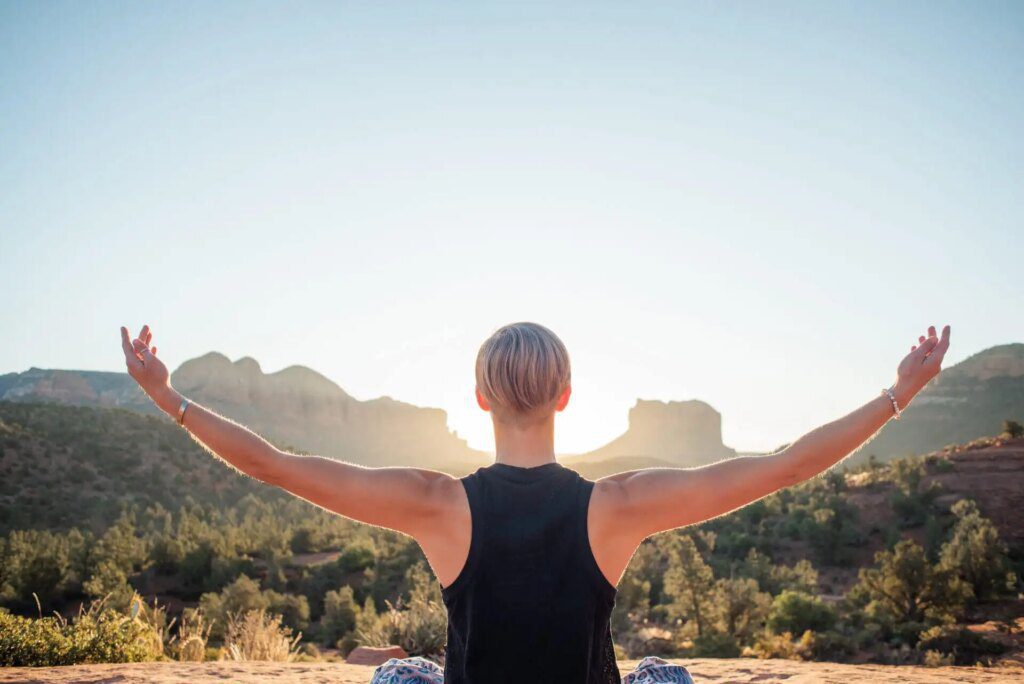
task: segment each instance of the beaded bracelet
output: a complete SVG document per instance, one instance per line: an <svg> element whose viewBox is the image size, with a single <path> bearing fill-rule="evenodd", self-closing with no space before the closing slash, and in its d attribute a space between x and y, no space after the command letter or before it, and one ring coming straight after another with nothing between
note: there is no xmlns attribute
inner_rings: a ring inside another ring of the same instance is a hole
<svg viewBox="0 0 1024 684"><path fill-rule="evenodd" d="M887 388L882 390L882 394L886 395L889 399L892 405L894 411L895 419L899 420L901 416L901 410L893 392L891 388Z"/></svg>

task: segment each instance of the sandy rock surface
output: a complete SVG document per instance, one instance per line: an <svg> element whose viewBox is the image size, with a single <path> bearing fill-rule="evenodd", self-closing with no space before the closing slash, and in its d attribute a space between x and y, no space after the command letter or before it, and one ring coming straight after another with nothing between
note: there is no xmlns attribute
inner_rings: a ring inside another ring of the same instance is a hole
<svg viewBox="0 0 1024 684"><path fill-rule="evenodd" d="M204 684L231 682L254 684L258 682L356 684L368 684L374 667L331 663L248 663L214 662L198 664L166 662L117 665L113 664L50 668L0 668L0 683L105 683ZM797 662L781 660L725 659L697 659L684 662L698 682L776 684L877 684L881 682L903 682L914 684L943 682L985 683L1024 681L1024 669L986 668L932 668ZM631 671L636 662L619 663L623 673Z"/></svg>

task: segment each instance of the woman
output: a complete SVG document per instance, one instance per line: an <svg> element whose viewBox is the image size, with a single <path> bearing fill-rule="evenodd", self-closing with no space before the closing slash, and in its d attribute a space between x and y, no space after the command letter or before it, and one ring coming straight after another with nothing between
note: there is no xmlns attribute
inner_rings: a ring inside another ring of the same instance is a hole
<svg viewBox="0 0 1024 684"><path fill-rule="evenodd" d="M449 620L445 670L418 659L390 662L378 669L374 682L443 682L453 684L557 683L562 684L620 684L609 625L617 584L637 546L652 534L712 519L823 472L857 449L893 417L939 372L950 341L948 325L939 338L932 326L899 365L895 383L852 413L816 429L771 456L735 458L694 469L654 468L622 473L593 482L556 463L554 451L554 416L567 407L571 393L570 359L565 347L553 332L535 323L517 323L501 328L482 344L476 362L476 402L491 415L495 438L495 463L463 478L413 467L369 468L320 457L296 455L279 450L249 430L185 398L171 387L167 368L157 357L148 325L133 341L124 327L120 329L128 372L153 401L216 455L246 474L349 518L405 533L417 540L439 580ZM684 668L647 658L622 683L691 681Z"/></svg>

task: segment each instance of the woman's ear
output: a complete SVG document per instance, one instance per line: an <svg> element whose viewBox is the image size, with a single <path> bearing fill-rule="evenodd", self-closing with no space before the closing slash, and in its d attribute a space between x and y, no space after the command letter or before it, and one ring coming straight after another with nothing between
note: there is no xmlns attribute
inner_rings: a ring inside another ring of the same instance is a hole
<svg viewBox="0 0 1024 684"><path fill-rule="evenodd" d="M485 412L489 412L491 408L488 401L484 395L480 391L478 387L475 390L475 394L478 406Z"/></svg>
<svg viewBox="0 0 1024 684"><path fill-rule="evenodd" d="M558 412L563 411L566 407L569 401L571 394L572 390L571 385L566 387L566 388L563 392L559 397L556 404L555 409Z"/></svg>

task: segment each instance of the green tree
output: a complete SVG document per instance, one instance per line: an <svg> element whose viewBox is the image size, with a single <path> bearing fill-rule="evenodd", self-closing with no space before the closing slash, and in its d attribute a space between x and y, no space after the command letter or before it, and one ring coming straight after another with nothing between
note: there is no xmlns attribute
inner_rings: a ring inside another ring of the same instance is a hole
<svg viewBox="0 0 1024 684"><path fill-rule="evenodd" d="M731 579L720 579L715 583L712 614L715 620L715 625L718 630L734 637L740 642L747 642L765 621L772 602L770 594L760 591L757 581L747 578L735 578Z"/></svg>
<svg viewBox="0 0 1024 684"><path fill-rule="evenodd" d="M926 521L932 505L940 492L939 486L933 482L928 487L922 486L926 472L924 458L906 458L894 461L890 467L895 488L891 500L894 512L899 516L901 525L905 527L918 527Z"/></svg>
<svg viewBox="0 0 1024 684"><path fill-rule="evenodd" d="M974 501L962 500L954 504L950 511L957 517L951 538L941 549L940 556L942 566L965 580L971 586L975 600L989 600L1005 595L1014 587L1015 575L1010 571L1006 545L1000 539L995 524L981 515Z"/></svg>
<svg viewBox="0 0 1024 684"><path fill-rule="evenodd" d="M651 606L651 583L641 575L640 564L631 562L624 573L619 583L614 607L611 619L612 630L617 634L624 634L633 630L648 617Z"/></svg>
<svg viewBox="0 0 1024 684"><path fill-rule="evenodd" d="M255 611L265 611L269 606L269 600L260 589L258 582L242 574L235 581L228 585L219 593L208 592L203 594L200 599L200 608L205 615L209 616L212 621L212 636L217 639L223 638L228 622L229 615Z"/></svg>
<svg viewBox="0 0 1024 684"><path fill-rule="evenodd" d="M755 580L761 589L773 595L777 594L785 590L790 589L812 594L817 591L818 583L818 573L811 562L805 559L798 561L794 566L776 565L764 554L755 549L751 549L742 563L737 566L736 571L741 575Z"/></svg>
<svg viewBox="0 0 1024 684"><path fill-rule="evenodd" d="M891 552L885 551L878 552L875 557L877 567L860 569L858 583L851 592L854 599L867 602L868 614L891 618L895 623L931 624L953 618L958 614L971 594L970 587L953 572L947 568L929 563L923 548L909 539L898 543Z"/></svg>
<svg viewBox="0 0 1024 684"><path fill-rule="evenodd" d="M770 630L776 634L789 633L795 635L802 634L806 631L821 632L831 629L835 624L837 617L836 611L817 597L802 592L787 590L776 596L772 604L767 623Z"/></svg>
<svg viewBox="0 0 1024 684"><path fill-rule="evenodd" d="M354 592L350 586L344 586L339 589L327 592L324 601L324 611L320 623L322 641L329 646L334 646L341 638L355 629L360 608L354 597Z"/></svg>
<svg viewBox="0 0 1024 684"><path fill-rule="evenodd" d="M1003 422L1003 434L1012 439L1017 439L1024 436L1024 425L1017 421L1008 419Z"/></svg>
<svg viewBox="0 0 1024 684"><path fill-rule="evenodd" d="M34 592L48 612L63 590L70 565L67 543L64 537L45 531L28 530L11 532L0 556L0 600L15 607L25 609L34 608Z"/></svg>
<svg viewBox="0 0 1024 684"><path fill-rule="evenodd" d="M664 593L672 599L671 607L672 612L695 625L697 636L703 635L707 629L712 611L714 580L713 571L698 551L693 539L687 535L677 537L672 550L664 580Z"/></svg>

